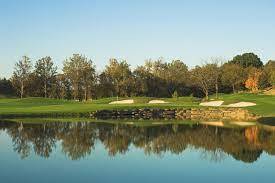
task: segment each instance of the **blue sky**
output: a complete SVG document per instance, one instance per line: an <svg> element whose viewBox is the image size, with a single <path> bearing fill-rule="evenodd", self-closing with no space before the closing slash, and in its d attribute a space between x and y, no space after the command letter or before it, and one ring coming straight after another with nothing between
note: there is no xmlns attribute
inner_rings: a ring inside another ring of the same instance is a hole
<svg viewBox="0 0 275 183"><path fill-rule="evenodd" d="M102 70L110 57L125 59L133 66L143 64L146 59L150 58L155 59L162 57L167 61L174 59L181 59L190 67L199 64L212 57L221 57L226 60L245 52L254 52L259 55L264 62L270 59L275 59L275 0L264 0L260 1L254 0L232 0L228 1L214 0L165 0L112 0L45 0L0 0L0 77L9 77L12 73L14 64L23 55L27 55L34 61L43 56L52 56L56 64L61 68L64 59L75 53L83 54L91 58L97 66L98 70Z"/></svg>

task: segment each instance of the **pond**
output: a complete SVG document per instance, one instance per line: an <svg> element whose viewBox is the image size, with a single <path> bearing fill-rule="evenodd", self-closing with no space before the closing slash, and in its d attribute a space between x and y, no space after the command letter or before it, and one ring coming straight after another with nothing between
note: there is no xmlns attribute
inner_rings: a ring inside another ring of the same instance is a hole
<svg viewBox="0 0 275 183"><path fill-rule="evenodd" d="M62 122L52 121L35 123L33 120L21 122L7 121L0 122L0 170L1 182L92 182L173 182L177 181L186 182L236 182L245 181L250 183L255 182L272 182L275 178L275 130L265 125L251 125L244 127L228 125L220 125L213 123L206 124L194 123L184 123L180 124L164 122L158 123L135 123L81 122Z"/></svg>

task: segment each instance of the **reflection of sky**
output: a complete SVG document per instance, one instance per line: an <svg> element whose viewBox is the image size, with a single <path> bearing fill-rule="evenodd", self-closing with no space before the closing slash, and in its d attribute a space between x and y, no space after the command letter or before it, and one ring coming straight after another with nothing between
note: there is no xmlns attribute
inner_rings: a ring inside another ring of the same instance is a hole
<svg viewBox="0 0 275 183"><path fill-rule="evenodd" d="M110 157L104 147L101 143L97 143L94 149L90 155L78 161L72 161L64 155L61 149L60 143L56 143L56 147L48 159L41 158L32 153L28 158L21 160L19 156L13 149L11 140L4 132L0 132L0 172L1 182L17 182L20 180L26 182L105 182L172 182L177 180L187 182L236 182L245 181L250 183L255 182L265 182L270 181L275 178L274 170L275 158L264 153L261 156L258 160L252 164L246 164L240 161L235 160L228 155L221 162L214 162L201 157L202 152L189 148L178 155L166 153L160 156L156 155L145 155L143 150L130 146L129 150L126 154Z"/></svg>

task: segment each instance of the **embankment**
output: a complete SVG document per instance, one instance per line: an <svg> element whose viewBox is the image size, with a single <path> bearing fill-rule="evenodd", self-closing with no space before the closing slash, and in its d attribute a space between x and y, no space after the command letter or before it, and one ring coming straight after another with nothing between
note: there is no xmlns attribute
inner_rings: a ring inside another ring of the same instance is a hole
<svg viewBox="0 0 275 183"><path fill-rule="evenodd" d="M255 121L261 117L254 114L245 109L235 108L190 108L188 109L138 109L116 110L101 110L90 113L90 117L100 119L169 119L190 120L226 120L249 121Z"/></svg>

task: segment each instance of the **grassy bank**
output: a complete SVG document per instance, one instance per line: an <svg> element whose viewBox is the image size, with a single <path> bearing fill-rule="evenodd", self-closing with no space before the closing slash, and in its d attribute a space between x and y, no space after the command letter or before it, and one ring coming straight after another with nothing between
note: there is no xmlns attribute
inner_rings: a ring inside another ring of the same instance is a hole
<svg viewBox="0 0 275 183"><path fill-rule="evenodd" d="M256 114L258 114L264 116L271 116L275 117L275 96L259 94L246 93L242 93L240 94L230 94L224 95L224 94L219 96L219 100L223 100L225 105L244 101L247 102L252 102L257 104L256 106L248 107L245 108Z"/></svg>
<svg viewBox="0 0 275 183"><path fill-rule="evenodd" d="M148 102L154 98L140 97L134 97L134 104L128 104L110 105L109 103L116 100L116 98L108 98L84 102L71 101L63 100L52 99L36 98L14 99L0 99L0 116L17 116L21 115L32 116L38 116L42 114L46 116L52 114L62 114L66 116L70 116L70 114L84 114L93 111L97 110L110 109L120 109L143 108L182 108L199 107L200 100L196 98L192 97L181 97L177 99L169 98L160 99L170 103L160 104L148 104ZM262 95L250 94L234 94L230 95L220 95L220 100L224 100L226 105L227 104L243 101L256 103L258 105L251 107L247 107L247 109L257 114L264 116L275 116L275 96ZM119 100L123 100L125 98L119 98Z"/></svg>

